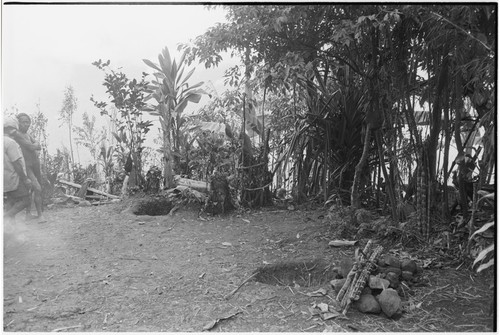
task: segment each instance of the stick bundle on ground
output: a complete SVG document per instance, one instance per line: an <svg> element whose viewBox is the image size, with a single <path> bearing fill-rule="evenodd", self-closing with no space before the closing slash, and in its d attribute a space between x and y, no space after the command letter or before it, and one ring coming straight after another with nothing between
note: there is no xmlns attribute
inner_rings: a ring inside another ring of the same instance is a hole
<svg viewBox="0 0 500 335"><path fill-rule="evenodd" d="M371 273L376 267L376 260L383 250L382 246L377 246L376 248L372 248L372 240L369 240L366 245L363 251L357 255L356 260L351 270L347 276L347 279L342 288L339 292L336 298L342 309L342 313L345 315L353 301L355 301L359 299L361 291L365 286Z"/></svg>

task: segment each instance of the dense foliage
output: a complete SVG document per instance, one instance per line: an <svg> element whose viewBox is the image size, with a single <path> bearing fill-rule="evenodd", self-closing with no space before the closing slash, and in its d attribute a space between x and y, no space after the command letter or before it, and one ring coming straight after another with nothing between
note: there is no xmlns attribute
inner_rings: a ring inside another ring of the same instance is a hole
<svg viewBox="0 0 500 335"><path fill-rule="evenodd" d="M97 101L93 98L91 99L96 107L100 110L101 114L109 117L116 127L116 132L112 133L116 140L121 151L121 163L125 166L128 158L132 166L129 171L131 174L131 187L137 186L140 187L144 184L144 177L142 173L142 152L144 148L145 137L153 123L143 119L143 114L146 107L146 103L147 87L150 83L145 80L145 73L140 80L135 79L129 80L125 73L116 71L109 67L111 61L103 62L100 60L92 63L98 68L105 72L105 78L103 84L106 88L112 104L115 107L111 109L107 102Z"/></svg>
<svg viewBox="0 0 500 335"><path fill-rule="evenodd" d="M414 206L413 218L426 239L442 224L450 221L449 187L453 170L461 211L458 219L468 223L470 237L478 225L470 220L469 202L485 185L491 183L494 167L495 64L497 7L493 5L470 4L400 5L399 4L315 5L225 5L227 22L218 24L192 41L181 46L190 62L198 61L207 67L218 66L225 54L240 58L242 64L226 71L227 83L243 96L239 115L254 123L241 129L257 130L263 144L265 131L270 131L270 162L275 187L286 186L298 202L318 196L325 201L333 196L344 205L373 208L385 203L393 220L408 220L408 206ZM257 122L246 111L256 107L263 111ZM474 182L476 192L474 196L469 189Z"/></svg>

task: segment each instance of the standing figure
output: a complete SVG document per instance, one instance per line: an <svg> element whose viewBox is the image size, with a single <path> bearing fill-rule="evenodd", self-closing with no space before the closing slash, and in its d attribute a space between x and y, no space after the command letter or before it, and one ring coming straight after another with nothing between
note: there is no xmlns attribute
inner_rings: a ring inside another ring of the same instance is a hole
<svg viewBox="0 0 500 335"><path fill-rule="evenodd" d="M28 207L31 201L30 196L30 190L32 186L31 180L27 176L25 164L21 148L13 138L17 132L18 126L17 120L13 119L6 119L4 122L4 197L7 201L7 205L4 212L4 219L14 221L16 214Z"/></svg>
<svg viewBox="0 0 500 335"><path fill-rule="evenodd" d="M27 176L32 181L33 187L32 191L35 205L37 212L37 216L35 217L31 215L31 200L26 212L26 218L30 219L37 218L39 223L41 223L46 221L43 216L41 178L40 162L39 160L38 151L41 150L41 145L32 138L27 132L29 130L31 123L30 117L24 113L19 113L17 117L19 124L19 131L16 133L14 138L21 148L25 160Z"/></svg>

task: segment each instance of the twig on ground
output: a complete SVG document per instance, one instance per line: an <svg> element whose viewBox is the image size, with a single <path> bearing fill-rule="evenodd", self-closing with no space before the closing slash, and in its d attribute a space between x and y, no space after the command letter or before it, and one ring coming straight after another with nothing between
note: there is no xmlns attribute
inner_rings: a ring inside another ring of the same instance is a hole
<svg viewBox="0 0 500 335"><path fill-rule="evenodd" d="M52 332L57 332L65 330L73 329L82 327L82 325L77 325L75 326L71 326L67 327L59 328L52 330Z"/></svg>
<svg viewBox="0 0 500 335"><path fill-rule="evenodd" d="M424 330L425 332L429 332L431 331L423 326L424 325L418 324L417 326Z"/></svg>
<svg viewBox="0 0 500 335"><path fill-rule="evenodd" d="M305 329L301 329L302 332L305 332L309 330L318 326L319 325L314 325L312 326L311 326Z"/></svg>
<svg viewBox="0 0 500 335"><path fill-rule="evenodd" d="M436 291L441 290L446 288L451 285L449 284L446 285L442 287L439 287L435 289L434 289L427 293L422 296L421 299L422 300L429 295L435 292Z"/></svg>
<svg viewBox="0 0 500 335"><path fill-rule="evenodd" d="M285 286L285 283L284 283L275 276L274 275L272 276L278 283L279 284L282 286Z"/></svg>
<svg viewBox="0 0 500 335"><path fill-rule="evenodd" d="M168 215L171 216L173 216L176 210L177 211L179 209L179 205L178 207L177 205L173 207L170 211Z"/></svg>
<svg viewBox="0 0 500 335"><path fill-rule="evenodd" d="M307 263L303 262L304 263L304 267L306 271L307 272L308 272L312 270L317 267L318 264L317 263L313 265L310 269L308 269L306 264Z"/></svg>
<svg viewBox="0 0 500 335"><path fill-rule="evenodd" d="M226 300L227 300L233 295L245 284L258 274L258 272L256 272L254 273L243 281L242 283L227 295L223 298Z"/></svg>

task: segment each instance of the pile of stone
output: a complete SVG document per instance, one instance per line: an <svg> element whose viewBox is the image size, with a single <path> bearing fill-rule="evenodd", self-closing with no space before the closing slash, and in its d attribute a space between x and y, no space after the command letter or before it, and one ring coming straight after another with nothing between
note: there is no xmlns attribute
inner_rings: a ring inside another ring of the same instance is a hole
<svg viewBox="0 0 500 335"><path fill-rule="evenodd" d="M403 299L405 299L405 288L411 288L418 280L418 275L422 272L422 268L414 261L410 259L401 259L392 255L383 255L378 258L376 268L370 275L366 285L361 292L359 299L352 304L359 312L378 314L383 312L388 318L396 318L400 317L403 311ZM343 259L337 268L339 279L332 280L331 284L335 291L339 293L345 282L348 274L352 268L354 262L349 259Z"/></svg>

